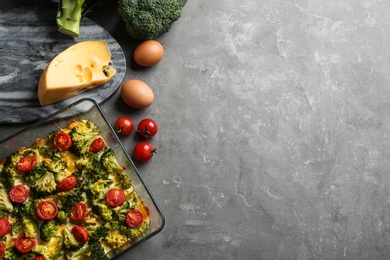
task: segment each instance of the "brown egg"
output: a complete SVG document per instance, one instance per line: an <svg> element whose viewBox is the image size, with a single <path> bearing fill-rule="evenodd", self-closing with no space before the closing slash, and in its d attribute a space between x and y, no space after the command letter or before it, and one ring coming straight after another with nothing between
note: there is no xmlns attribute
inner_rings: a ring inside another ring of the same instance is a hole
<svg viewBox="0 0 390 260"><path fill-rule="evenodd" d="M164 52L163 46L158 42L154 40L148 40L143 42L135 49L133 57L135 62L139 65L144 67L148 67L152 66L156 64L163 58Z"/></svg>
<svg viewBox="0 0 390 260"><path fill-rule="evenodd" d="M154 95L152 90L147 84L142 81L134 79L126 81L122 86L121 89L121 96L124 102L128 105L134 108L145 108L149 106L153 103L154 99Z"/></svg>

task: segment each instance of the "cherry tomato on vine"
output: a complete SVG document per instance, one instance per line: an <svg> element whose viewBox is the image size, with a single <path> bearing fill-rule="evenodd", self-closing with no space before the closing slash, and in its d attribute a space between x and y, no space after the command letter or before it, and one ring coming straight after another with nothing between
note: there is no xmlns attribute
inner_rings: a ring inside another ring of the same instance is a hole
<svg viewBox="0 0 390 260"><path fill-rule="evenodd" d="M86 204L82 202L78 202L80 203L75 204L72 208L70 212L70 216L72 220L77 221L81 221L85 219L88 215L88 210Z"/></svg>
<svg viewBox="0 0 390 260"><path fill-rule="evenodd" d="M36 208L36 212L39 218L43 219L44 220L48 220L52 219L56 217L58 212L58 208L56 204L53 201L47 200L39 203Z"/></svg>
<svg viewBox="0 0 390 260"><path fill-rule="evenodd" d="M153 156L153 155L156 151L156 150L149 142L143 141L144 142L139 142L134 148L134 157L140 162L146 162L150 160Z"/></svg>
<svg viewBox="0 0 390 260"><path fill-rule="evenodd" d="M111 188L106 194L106 200L108 204L112 207L114 207L122 205L126 197L124 191L120 189L116 188Z"/></svg>
<svg viewBox="0 0 390 260"><path fill-rule="evenodd" d="M54 138L54 144L57 149L61 151L65 151L69 149L70 148L72 144L72 140L69 134L68 134L64 132L59 132L61 133L56 134Z"/></svg>
<svg viewBox="0 0 390 260"><path fill-rule="evenodd" d="M71 232L74 237L79 243L83 245L86 244L89 238L89 236L88 232L84 227L80 226L74 226L71 231Z"/></svg>
<svg viewBox="0 0 390 260"><path fill-rule="evenodd" d="M129 118L125 116L122 116L117 119L115 123L115 127L114 127L116 132L124 136L126 136L131 134L134 128L134 124L132 120Z"/></svg>
<svg viewBox="0 0 390 260"><path fill-rule="evenodd" d="M104 140L100 137L99 137L95 139L90 146L89 151L96 153L100 152L104 147L105 145Z"/></svg>
<svg viewBox="0 0 390 260"><path fill-rule="evenodd" d="M133 209L128 212L125 219L126 224L131 228L135 228L141 225L143 221L143 217L142 213L138 210L137 209Z"/></svg>
<svg viewBox="0 0 390 260"><path fill-rule="evenodd" d="M36 240L33 238L28 238L23 234L16 239L15 244L16 249L23 254L31 252L35 247L36 245Z"/></svg>
<svg viewBox="0 0 390 260"><path fill-rule="evenodd" d="M137 127L137 132L142 136L146 138L150 138L156 135L158 131L158 126L157 122L153 119L149 118L147 118L140 121Z"/></svg>
<svg viewBox="0 0 390 260"><path fill-rule="evenodd" d="M30 154L24 156L19 159L17 167L18 167L18 170L25 173L28 172L33 169L36 165L36 158L34 155Z"/></svg>
<svg viewBox="0 0 390 260"><path fill-rule="evenodd" d="M67 177L57 184L57 189L60 191L68 191L72 189L76 186L77 182L77 178L73 175Z"/></svg>
<svg viewBox="0 0 390 260"><path fill-rule="evenodd" d="M11 225L7 218L3 217L0 217L0 237L4 237L10 230Z"/></svg>
<svg viewBox="0 0 390 260"><path fill-rule="evenodd" d="M10 200L15 203L19 203L18 204L22 203L26 201L28 197L28 189L23 185L16 185L12 187L9 193Z"/></svg>

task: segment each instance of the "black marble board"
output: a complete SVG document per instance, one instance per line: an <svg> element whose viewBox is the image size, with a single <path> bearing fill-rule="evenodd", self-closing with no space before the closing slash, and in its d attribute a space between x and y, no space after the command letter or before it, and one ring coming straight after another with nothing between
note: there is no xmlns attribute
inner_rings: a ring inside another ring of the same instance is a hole
<svg viewBox="0 0 390 260"><path fill-rule="evenodd" d="M120 86L126 71L126 60L122 49L113 37L103 28L88 18L82 18L79 37L70 37L59 32L55 21L56 11L52 9L29 8L18 8L0 13L0 123L25 123L39 120L82 98L89 97L101 103L111 96ZM37 93L38 82L43 71L49 62L58 54L75 43L88 40L102 40L108 43L112 56L113 67L118 71L112 80L94 89L86 91L75 97L43 107L39 104Z"/></svg>

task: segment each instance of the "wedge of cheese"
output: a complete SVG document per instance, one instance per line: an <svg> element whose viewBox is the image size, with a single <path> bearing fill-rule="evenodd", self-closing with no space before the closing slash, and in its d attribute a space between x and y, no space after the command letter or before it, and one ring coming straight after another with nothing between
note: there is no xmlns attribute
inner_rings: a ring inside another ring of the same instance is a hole
<svg viewBox="0 0 390 260"><path fill-rule="evenodd" d="M111 54L107 43L103 41L85 41L74 44L55 57L47 66L41 76L38 88L38 96L41 106L48 105L77 95L85 91L99 86L107 82L113 78L117 71L112 67Z"/></svg>

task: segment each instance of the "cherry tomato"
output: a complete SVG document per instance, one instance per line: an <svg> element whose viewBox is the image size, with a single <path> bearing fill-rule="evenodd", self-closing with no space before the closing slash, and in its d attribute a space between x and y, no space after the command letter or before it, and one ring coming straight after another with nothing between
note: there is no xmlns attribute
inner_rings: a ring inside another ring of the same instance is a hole
<svg viewBox="0 0 390 260"><path fill-rule="evenodd" d="M125 194L123 190L115 188L111 188L106 194L106 200L109 205L113 207L120 206L124 202L125 198Z"/></svg>
<svg viewBox="0 0 390 260"><path fill-rule="evenodd" d="M28 189L23 185L17 185L12 187L9 193L10 200L15 203L19 203L18 204L22 203L26 201L28 197Z"/></svg>
<svg viewBox="0 0 390 260"><path fill-rule="evenodd" d="M38 255L34 256L31 260L47 260L45 256L43 255Z"/></svg>
<svg viewBox="0 0 390 260"><path fill-rule="evenodd" d="M100 137L99 137L95 139L90 146L89 151L94 152L92 153L97 153L101 151L104 148L105 144L104 140Z"/></svg>
<svg viewBox="0 0 390 260"><path fill-rule="evenodd" d="M57 149L61 151L65 151L69 149L70 148L72 144L72 140L69 134L68 134L64 132L61 132L57 134L56 135L54 138L54 144Z"/></svg>
<svg viewBox="0 0 390 260"><path fill-rule="evenodd" d="M156 135L158 131L158 125L156 121L150 118L147 118L140 121L137 128L137 132L142 136L146 138L150 138Z"/></svg>
<svg viewBox="0 0 390 260"><path fill-rule="evenodd" d="M74 226L71 231L71 232L76 240L81 244L83 245L86 244L89 238L89 236L88 232L84 227L80 226Z"/></svg>
<svg viewBox="0 0 390 260"><path fill-rule="evenodd" d="M17 167L18 167L18 170L25 173L26 172L28 172L33 169L36 165L36 158L34 155L30 154L28 155L26 155L19 159Z"/></svg>
<svg viewBox="0 0 390 260"><path fill-rule="evenodd" d="M28 238L23 234L18 237L15 242L15 246L18 251L24 254L24 253L28 253L32 251L35 248L36 244L36 240L33 238Z"/></svg>
<svg viewBox="0 0 390 260"><path fill-rule="evenodd" d="M1 260L4 256L5 252L5 248L3 243L0 243L0 258Z"/></svg>
<svg viewBox="0 0 390 260"><path fill-rule="evenodd" d="M133 209L128 212L125 219L127 226L129 226L131 228L135 228L141 225L143 221L143 217L142 213L138 210L137 209Z"/></svg>
<svg viewBox="0 0 390 260"><path fill-rule="evenodd" d="M47 200L39 203L36 208L36 212L39 218L43 219L44 220L49 220L55 218L58 212L58 208L56 204L53 201Z"/></svg>
<svg viewBox="0 0 390 260"><path fill-rule="evenodd" d="M77 221L81 221L85 219L88 215L88 210L86 204L82 202L78 202L80 203L75 204L72 208L70 212L70 216L72 220Z"/></svg>
<svg viewBox="0 0 390 260"><path fill-rule="evenodd" d="M4 237L10 230L11 225L10 224L10 223L7 218L3 217L0 217L0 237Z"/></svg>
<svg viewBox="0 0 390 260"><path fill-rule="evenodd" d="M77 182L77 178L73 175L67 177L57 184L57 189L60 191L68 191L72 189L76 186Z"/></svg>
<svg viewBox="0 0 390 260"><path fill-rule="evenodd" d="M134 148L134 156L138 161L142 162L146 162L150 160L155 152L156 152L156 150L149 142L143 141L144 142L139 142Z"/></svg>
<svg viewBox="0 0 390 260"><path fill-rule="evenodd" d="M133 129L134 129L134 125L133 121L129 118L125 116L122 116L117 119L115 123L115 131L120 134L126 136L132 133Z"/></svg>

